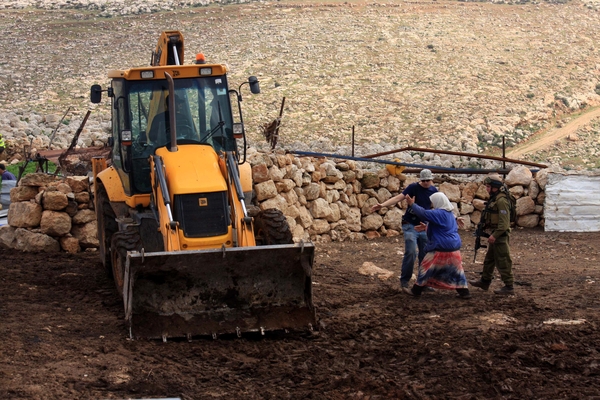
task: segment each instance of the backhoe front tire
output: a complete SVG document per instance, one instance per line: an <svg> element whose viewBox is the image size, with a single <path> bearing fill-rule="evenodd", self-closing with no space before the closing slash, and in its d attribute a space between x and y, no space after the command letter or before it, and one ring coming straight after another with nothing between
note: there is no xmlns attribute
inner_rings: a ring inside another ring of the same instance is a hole
<svg viewBox="0 0 600 400"><path fill-rule="evenodd" d="M99 252L101 261L109 278L113 277L112 271L111 244L112 236L118 229L118 225L116 221L116 216L110 204L110 201L107 193L102 183L97 183L96 198L95 204L96 212L99 247Z"/></svg>
<svg viewBox="0 0 600 400"><path fill-rule="evenodd" d="M254 218L254 231L257 245L266 245L289 244L293 244L293 237L286 219L282 212L280 210L272 208L260 211Z"/></svg>
<svg viewBox="0 0 600 400"><path fill-rule="evenodd" d="M111 249L112 267L112 273L118 293L122 298L123 292L125 269L125 265L128 251L141 251L142 247L141 238L139 232L134 229L129 229L125 231L119 231L112 235Z"/></svg>

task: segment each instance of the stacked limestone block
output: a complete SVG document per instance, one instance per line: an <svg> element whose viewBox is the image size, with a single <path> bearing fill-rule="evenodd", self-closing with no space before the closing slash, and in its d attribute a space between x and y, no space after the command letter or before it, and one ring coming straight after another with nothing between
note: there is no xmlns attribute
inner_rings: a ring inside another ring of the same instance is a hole
<svg viewBox="0 0 600 400"><path fill-rule="evenodd" d="M93 249L98 247L96 218L90 193L89 180L86 176L65 178L42 174L28 174L23 177L16 188L11 189L10 196L11 202L8 214L8 225L0 227L0 246L28 252L40 251L47 252L55 252L64 251L75 254L83 249Z"/></svg>
<svg viewBox="0 0 600 400"><path fill-rule="evenodd" d="M360 182L362 172L353 161L349 161L336 163L324 158L295 157L289 154L255 153L249 158L252 167L254 184L255 201L261 209L278 208L285 214L296 241L312 239L337 240L352 239L362 237L361 209L369 196L361 193L362 186Z"/></svg>
<svg viewBox="0 0 600 400"><path fill-rule="evenodd" d="M536 172L535 176L528 167L518 166L510 171L506 177L505 182L510 191L517 200L516 207L517 214L516 227L531 228L544 225L544 219L543 214L544 210L545 192L544 190L547 183L548 171L544 169ZM459 206L462 214L466 214L472 223L476 224L480 221L481 213L485 207L485 203L489 198L484 186L480 184L474 196L465 196L463 191L463 197ZM468 198L471 198L471 203L474 210L471 213L467 212L469 208Z"/></svg>
<svg viewBox="0 0 600 400"><path fill-rule="evenodd" d="M256 152L249 157L253 173L255 198L254 202L262 209L278 207L286 216L295 240L338 241L397 235L401 234L401 221L407 206L405 200L395 206L372 213L371 207L401 193L404 188L418 179L415 175L391 175L385 167L377 171L364 171L353 161L346 160L339 162L324 158L296 157L290 154ZM517 199L517 226L530 228L543 225L544 188L547 181L547 170L541 170L534 176L529 168L518 165L506 177L507 186ZM489 196L482 182L484 176L459 177L462 181L442 175L436 175L436 187L446 195L455 207L454 214L464 219L466 229L471 229L480 221L481 213Z"/></svg>
<svg viewBox="0 0 600 400"><path fill-rule="evenodd" d="M339 162L324 158L296 157L290 154L255 152L249 156L254 182L254 202L260 209L279 208L286 217L295 241L305 240L320 241L339 241L400 235L402 217L407 207L406 202L371 213L374 204L383 202L399 193L418 178L414 175L391 175L385 167L377 171L363 171L356 162L349 160ZM11 203L8 216L9 225L0 227L0 246L25 251L64 251L75 253L84 249L98 248L97 225L87 177L59 178L43 174L31 174L25 176L11 192ZM529 168L518 166L511 170L505 180L511 192L517 199L517 226L531 228L544 225L543 212L548 171L542 170L533 175ZM472 229L480 220L482 211L489 196L482 182L484 176L451 178L444 175L436 175L435 184L455 206L454 214L463 218L466 229Z"/></svg>

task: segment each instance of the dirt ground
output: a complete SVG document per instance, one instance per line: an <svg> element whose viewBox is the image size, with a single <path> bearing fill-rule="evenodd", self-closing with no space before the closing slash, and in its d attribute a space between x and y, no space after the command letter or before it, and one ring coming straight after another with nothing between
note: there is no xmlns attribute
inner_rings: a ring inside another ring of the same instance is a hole
<svg viewBox="0 0 600 400"><path fill-rule="evenodd" d="M512 237L515 276L518 283L515 296L502 297L474 288L472 300L458 300L453 292L439 291L414 299L399 291L398 276L403 248L401 236L360 242L317 244L313 283L320 330L313 333L276 333L238 338L199 338L190 342L129 340L122 307L112 282L105 277L96 253L66 254L25 254L0 249L0 327L3 340L0 349L0 399L107 399L177 397L184 399L517 399L565 399L600 398L600 274L599 270L600 234L546 233L540 230L517 230ZM468 278L478 278L483 251L473 265L473 237L466 231L463 236L463 256ZM366 261L395 272L394 277L387 280L359 274L357 269ZM500 287L499 279L494 281L492 288Z"/></svg>
<svg viewBox="0 0 600 400"><path fill-rule="evenodd" d="M551 146L557 142L574 134L583 127L589 124L596 119L600 118L600 108L595 107L583 113L571 120L564 126L557 129L551 128L543 129L524 142L508 150L506 157L517 158L543 150Z"/></svg>

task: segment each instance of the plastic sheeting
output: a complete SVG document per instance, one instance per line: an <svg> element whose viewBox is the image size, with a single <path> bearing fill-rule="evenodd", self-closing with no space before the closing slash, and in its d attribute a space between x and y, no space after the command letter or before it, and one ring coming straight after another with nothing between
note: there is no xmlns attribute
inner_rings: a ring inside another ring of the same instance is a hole
<svg viewBox="0 0 600 400"><path fill-rule="evenodd" d="M570 175L555 173L549 173L548 182L545 188L546 197L544 206L545 226L545 231L574 232L593 232L600 231L600 176Z"/></svg>
<svg viewBox="0 0 600 400"><path fill-rule="evenodd" d="M0 191L0 205L1 203L3 209L7 209L10 205L10 190L16 186L16 181L14 180L6 180L8 181L3 181L0 185L1 186Z"/></svg>
<svg viewBox="0 0 600 400"><path fill-rule="evenodd" d="M0 226L7 224L7 219L8 209L10 205L10 190L15 187L17 181L11 180L3 181L1 185L0 194L0 202L1 206L0 213Z"/></svg>

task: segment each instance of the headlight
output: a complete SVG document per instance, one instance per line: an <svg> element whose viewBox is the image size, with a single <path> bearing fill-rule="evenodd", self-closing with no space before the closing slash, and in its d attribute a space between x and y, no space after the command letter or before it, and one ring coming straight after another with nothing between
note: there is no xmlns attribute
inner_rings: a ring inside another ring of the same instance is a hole
<svg viewBox="0 0 600 400"><path fill-rule="evenodd" d="M212 75L212 68L210 67L202 67L204 68L200 68L200 75Z"/></svg>
<svg viewBox="0 0 600 400"><path fill-rule="evenodd" d="M154 78L154 71L150 70L151 71L141 71L141 78L146 79L150 79Z"/></svg>
<svg viewBox="0 0 600 400"><path fill-rule="evenodd" d="M121 131L121 141L126 142L131 141L132 139L132 132L129 130L125 130Z"/></svg>
<svg viewBox="0 0 600 400"><path fill-rule="evenodd" d="M234 123L232 129L233 127L233 135L235 139L239 139L243 137L244 131L244 127L242 123Z"/></svg>

